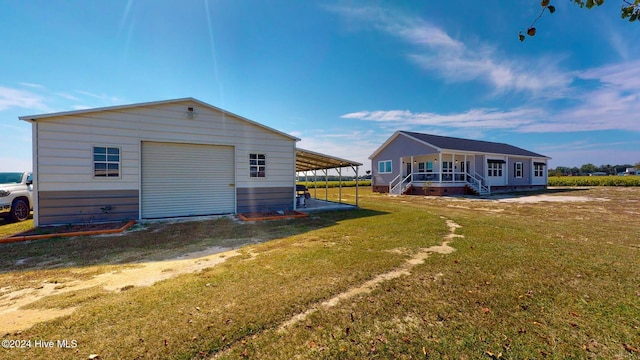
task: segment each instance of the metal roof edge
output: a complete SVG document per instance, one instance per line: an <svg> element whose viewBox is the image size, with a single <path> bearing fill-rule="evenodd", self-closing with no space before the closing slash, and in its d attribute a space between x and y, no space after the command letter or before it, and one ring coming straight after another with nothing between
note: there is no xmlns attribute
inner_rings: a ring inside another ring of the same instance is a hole
<svg viewBox="0 0 640 360"><path fill-rule="evenodd" d="M254 125L265 129L296 141L300 141L301 139L268 126L249 119L231 112L191 97L181 98L148 102L119 105L104 107L77 110L51 113L34 115L20 116L18 119L32 123L39 119L84 114L98 112L145 107L189 101L234 117Z"/></svg>

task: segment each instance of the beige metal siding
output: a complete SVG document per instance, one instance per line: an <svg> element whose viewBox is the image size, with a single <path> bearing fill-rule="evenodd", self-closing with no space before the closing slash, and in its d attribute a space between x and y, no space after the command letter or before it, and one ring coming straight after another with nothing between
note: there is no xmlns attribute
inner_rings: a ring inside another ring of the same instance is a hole
<svg viewBox="0 0 640 360"><path fill-rule="evenodd" d="M232 116L190 101L105 111L38 119L38 128L35 140L38 144L38 156L37 163L40 169L39 190L138 190L140 182L140 141L171 142L233 146L235 150L235 162L236 184L240 187L293 187L295 182L295 141L281 135ZM122 173L120 179L96 179L92 177L92 148L94 146L117 146L121 148ZM267 178L249 178L249 153L264 153L267 157ZM193 119L185 117L186 107L195 107L196 115Z"/></svg>
<svg viewBox="0 0 640 360"><path fill-rule="evenodd" d="M142 218L157 218L231 213L235 213L234 160L234 148L229 146L203 145L144 141L142 145L142 170L141 187Z"/></svg>

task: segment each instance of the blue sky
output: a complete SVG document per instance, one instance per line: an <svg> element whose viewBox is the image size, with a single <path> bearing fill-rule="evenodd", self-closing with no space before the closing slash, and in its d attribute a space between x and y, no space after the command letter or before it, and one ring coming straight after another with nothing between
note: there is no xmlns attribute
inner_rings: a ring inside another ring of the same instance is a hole
<svg viewBox="0 0 640 360"><path fill-rule="evenodd" d="M0 171L31 170L31 125L18 120L18 116L187 97L193 97L301 138L300 147L365 163L365 169L371 168L368 156L397 129L508 143L552 157L549 167L632 163L640 162L640 46L640 24L623 21L619 15L620 0L611 0L592 10L580 9L567 0L555 0L556 14L545 14L537 23L538 34L522 43L517 40L518 31L525 30L541 9L538 0L490 1L235 1L196 0L100 1L0 0L0 134L3 150L0 154Z"/></svg>

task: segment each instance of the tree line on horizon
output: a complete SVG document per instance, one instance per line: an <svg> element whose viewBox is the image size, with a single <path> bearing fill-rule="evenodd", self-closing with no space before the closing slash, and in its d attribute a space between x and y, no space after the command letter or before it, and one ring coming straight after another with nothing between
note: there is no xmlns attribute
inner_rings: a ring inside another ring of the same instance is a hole
<svg viewBox="0 0 640 360"><path fill-rule="evenodd" d="M638 171L640 171L640 161L634 165L629 164L615 165L609 165L611 164L597 166L591 163L584 164L580 167L571 167L559 166L554 169L549 169L548 176L568 176L587 175L595 173L603 173L607 175L616 175L624 173L629 168L634 168Z"/></svg>

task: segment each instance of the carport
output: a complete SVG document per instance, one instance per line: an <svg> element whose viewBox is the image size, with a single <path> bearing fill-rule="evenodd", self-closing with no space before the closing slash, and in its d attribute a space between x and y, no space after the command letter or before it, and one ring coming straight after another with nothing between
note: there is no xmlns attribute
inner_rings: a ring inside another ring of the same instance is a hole
<svg viewBox="0 0 640 360"><path fill-rule="evenodd" d="M342 195L342 168L352 168L355 173L356 194L355 199L355 207L358 207L358 186L359 184L358 175L359 166L363 165L357 162L319 153L313 151L297 148L296 151L296 181L302 172L307 182L312 178L314 186L313 189L313 197L315 201L306 210L311 210L312 208L325 209L337 204L347 207L354 205L343 202ZM337 172L339 181L338 202L328 200L328 175L329 170L334 170ZM318 185L318 170L324 176L325 188L325 200L318 199L317 195ZM308 172L312 172L311 177Z"/></svg>

